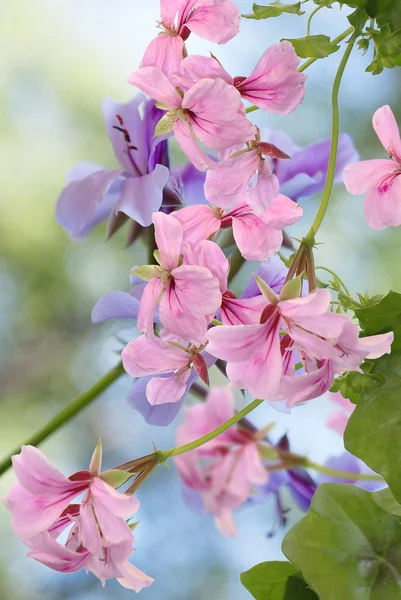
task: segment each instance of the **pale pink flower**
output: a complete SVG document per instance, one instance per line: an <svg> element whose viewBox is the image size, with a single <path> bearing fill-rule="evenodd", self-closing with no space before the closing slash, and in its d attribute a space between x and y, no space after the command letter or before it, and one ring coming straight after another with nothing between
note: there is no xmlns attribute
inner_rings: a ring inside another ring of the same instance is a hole
<svg viewBox="0 0 401 600"><path fill-rule="evenodd" d="M129 83L136 86L163 105L166 110L166 130L173 130L177 140L184 152L197 169L202 170L214 167L214 161L197 145L197 139L212 150L222 150L236 144L242 144L254 138L256 134L256 128L247 119L242 105L240 93L222 79L204 78L198 81L187 90L179 92L166 75L156 67L149 66L141 68L129 76Z"/></svg>
<svg viewBox="0 0 401 600"><path fill-rule="evenodd" d="M165 403L178 402L186 392L186 384L191 372L191 368L194 367L199 376L208 384L208 369L204 358L201 353L204 349L204 346L197 347L191 344L185 345L183 341L177 341L177 338L167 335L162 330L160 338L155 337L149 338L142 336L128 343L122 353L123 365L128 374L134 377L138 377L150 375L168 374L168 376L154 377L146 385L146 397L151 405L157 405Z"/></svg>
<svg viewBox="0 0 401 600"><path fill-rule="evenodd" d="M255 438L250 432L237 425L218 436L203 446L175 458L176 465L184 484L201 495L205 510L215 516L216 525L223 535L235 535L236 531L232 512L244 505L247 501L254 486L266 484L269 475L264 468L259 455ZM209 394L205 403L186 409L184 413L184 421L177 431L177 445L185 444L206 434L223 423L235 414L232 393L227 389L214 388Z"/></svg>
<svg viewBox="0 0 401 600"><path fill-rule="evenodd" d="M261 315L260 324L216 327L207 332L209 353L227 362L227 374L232 386L249 390L253 396L270 400L286 400L289 406L320 396L331 387L334 376L348 370L356 370L365 358L376 358L390 351L393 333L360 338L358 330L349 317L328 311L331 299L329 291L320 289L305 297L282 301L270 290L271 303L267 303ZM306 373L302 375L295 371L293 360L288 361L288 353L298 351ZM283 329L288 334L281 337Z"/></svg>
<svg viewBox="0 0 401 600"><path fill-rule="evenodd" d="M221 294L218 280L207 267L191 264L182 264L183 242L183 228L176 218L159 212L153 215L156 241L160 256L160 266L149 266L146 277L149 282L144 289L139 308L137 324L139 330L149 336L153 336L153 320L155 308L159 303L159 315L161 323L166 329L179 336L189 343L200 345L204 342L204 337L208 324L221 304ZM140 269L135 271L140 276Z"/></svg>
<svg viewBox="0 0 401 600"><path fill-rule="evenodd" d="M127 561L132 552L133 537L132 532L124 517L135 513L139 507L139 501L132 496L118 492L101 478L101 445L97 444L89 470L76 472L67 479L39 450L31 446L23 446L20 455L13 456L13 466L19 482L12 486L3 503L12 514L12 528L31 549L29 556L55 570L66 573L71 573L83 568L92 572L104 583L107 578L116 578L124 586L137 591L150 585L153 580ZM64 545L58 541L59 536L72 525ZM81 504L71 503L81 492L85 493Z"/></svg>
<svg viewBox="0 0 401 600"><path fill-rule="evenodd" d="M326 422L326 426L331 429L338 433L339 435L343 436L346 427L350 416L355 408L355 404L354 404L347 399L342 396L340 392L334 393L329 393L329 397L330 401L336 404L342 410L337 410L330 415Z"/></svg>
<svg viewBox="0 0 401 600"><path fill-rule="evenodd" d="M380 230L390 226L397 226L401 225L401 171L401 141L398 126L390 107L386 105L376 111L373 117L373 126L382 144L392 160L379 159L375 160L368 160L350 164L344 169L344 182L348 192L355 195L365 194L365 214L369 226L374 229Z"/></svg>
<svg viewBox="0 0 401 600"><path fill-rule="evenodd" d="M205 239L211 236L221 228L227 228L232 226L235 241L243 257L249 260L257 260L262 261L266 260L281 248L283 237L282 230L300 219L302 215L302 208L284 195L279 194L270 204L269 208L263 214L256 212L244 201L239 202L234 208L225 211L212 206L202 205L187 207L173 213L174 217L179 220L183 227L184 240L195 246Z"/></svg>
<svg viewBox="0 0 401 600"><path fill-rule="evenodd" d="M238 33L240 21L240 13L233 0L161 0L161 13L160 26L164 29L149 45L141 63L140 67L153 66L158 67L168 75L178 69L184 53L184 44L191 32L208 41L220 44L226 43Z"/></svg>

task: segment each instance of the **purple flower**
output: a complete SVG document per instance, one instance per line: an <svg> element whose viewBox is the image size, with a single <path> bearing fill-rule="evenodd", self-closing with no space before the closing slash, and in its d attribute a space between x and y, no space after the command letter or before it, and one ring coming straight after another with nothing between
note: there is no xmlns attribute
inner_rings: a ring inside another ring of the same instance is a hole
<svg viewBox="0 0 401 600"><path fill-rule="evenodd" d="M328 139L313 143L302 148L294 144L284 131L274 130L276 131L265 131L263 138L275 145L291 157L291 160L275 159L271 161L272 172L279 178L281 192L295 201L324 190L329 158L331 141ZM344 168L349 164L358 160L359 155L353 144L352 139L346 134L340 134L336 168L335 183L342 183Z"/></svg>
<svg viewBox="0 0 401 600"><path fill-rule="evenodd" d="M74 238L81 238L102 221L108 218L107 237L111 236L128 218L141 226L146 227L152 223L152 214L160 209L163 204L167 211L172 207L177 207L183 202L189 203L203 201L203 186L205 174L198 174L192 165L181 166L169 171L169 159L167 141L167 135L154 137L155 126L164 113L156 107L153 100L147 100L143 94L139 94L132 100L124 105L107 98L103 102L102 108L105 126L120 168L109 170L90 162L80 163L70 171L67 185L59 196L56 207L56 219ZM136 236L132 232L131 241Z"/></svg>

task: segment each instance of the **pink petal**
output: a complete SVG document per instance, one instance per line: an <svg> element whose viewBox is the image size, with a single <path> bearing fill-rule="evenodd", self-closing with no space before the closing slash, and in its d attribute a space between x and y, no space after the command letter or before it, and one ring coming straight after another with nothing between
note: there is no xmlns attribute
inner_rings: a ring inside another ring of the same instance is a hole
<svg viewBox="0 0 401 600"><path fill-rule="evenodd" d="M266 302L262 295L257 296L250 298L245 298L241 299L226 297L223 296L223 302L220 311L223 325L242 325L256 324L260 323L261 314L266 304Z"/></svg>
<svg viewBox="0 0 401 600"><path fill-rule="evenodd" d="M103 547L97 522L93 510L92 503L88 497L80 506L80 515L79 528L82 545L93 555L99 557L103 557Z"/></svg>
<svg viewBox="0 0 401 600"><path fill-rule="evenodd" d="M375 230L380 230L390 226L396 227L401 225L401 172L394 175L390 175L373 183L366 193L364 210L368 225Z"/></svg>
<svg viewBox="0 0 401 600"><path fill-rule="evenodd" d="M31 550L28 554L29 557L58 572L65 573L70 573L75 572L86 566L86 564L91 557L88 551L77 552L63 546L46 534L46 536L41 537L40 543Z"/></svg>
<svg viewBox="0 0 401 600"><path fill-rule="evenodd" d="M364 194L368 190L370 186L386 177L386 176L396 172L398 167L394 161L378 159L379 160L369 160L353 163L347 166L344 170L343 176L345 185L348 192L354 195Z"/></svg>
<svg viewBox="0 0 401 600"><path fill-rule="evenodd" d="M183 239L183 230L181 224L173 216L160 212L154 213L152 218L155 228L155 237L161 260L162 266L166 269L170 271L177 267Z"/></svg>
<svg viewBox="0 0 401 600"><path fill-rule="evenodd" d="M386 354L391 354L391 345L394 340L394 332L390 332L384 334L364 337L359 339L359 348L360 348L367 352L366 358L371 359L376 359Z"/></svg>
<svg viewBox="0 0 401 600"><path fill-rule="evenodd" d="M140 332L150 337L150 336L154 335L153 322L154 324L154 313L157 305L163 296L164 285L160 278L154 278L145 286L141 299L137 321L137 327Z"/></svg>
<svg viewBox="0 0 401 600"><path fill-rule="evenodd" d="M140 592L144 588L149 587L154 581L154 579L148 576L128 561L124 561L120 566L120 570L122 573L123 577L118 577L117 580L124 588L131 589L136 592Z"/></svg>
<svg viewBox="0 0 401 600"><path fill-rule="evenodd" d="M347 399L342 396L340 392L332 393L334 392L329 392L328 396L330 401L336 404L341 407L349 413L350 413L354 410L355 406L355 404L354 404Z"/></svg>
<svg viewBox="0 0 401 600"><path fill-rule="evenodd" d="M179 401L186 392L186 382L190 374L190 368L186 369L183 369L169 377L163 378L154 378L149 381L146 387L146 395L149 402L152 406L168 403L173 403Z"/></svg>
<svg viewBox="0 0 401 600"><path fill-rule="evenodd" d="M265 214L271 203L279 194L279 182L276 175L272 174L267 163L265 161L261 161L258 173L256 184L251 187L247 192L245 198L246 201L257 213Z"/></svg>
<svg viewBox="0 0 401 600"><path fill-rule="evenodd" d="M182 58L184 44L184 40L179 36L174 36L162 33L153 39L147 48L139 67L142 68L152 66L159 68L164 74L169 75L179 69Z"/></svg>
<svg viewBox="0 0 401 600"><path fill-rule="evenodd" d="M194 245L200 244L204 240L205 240L219 230L221 225L221 220L217 218L211 207L206 205L194 205L183 208L173 213L172 216L180 222L183 228L184 241L187 241Z"/></svg>
<svg viewBox="0 0 401 600"><path fill-rule="evenodd" d="M218 163L214 170L207 171L204 189L206 198L213 204L224 208L228 208L234 206L238 202L245 191L251 178L255 173L259 165L260 159L256 151L250 151Z"/></svg>
<svg viewBox="0 0 401 600"><path fill-rule="evenodd" d="M171 76L171 81L180 88L186 91L198 81L204 78L216 79L220 78L227 82L228 84L233 85L233 78L226 72L215 58L198 55L191 55L180 62L179 69Z"/></svg>
<svg viewBox="0 0 401 600"><path fill-rule="evenodd" d="M233 537L236 536L237 532L233 515L233 511L228 509L224 509L219 515L215 517L215 523L217 528L221 535Z"/></svg>
<svg viewBox="0 0 401 600"><path fill-rule="evenodd" d="M96 477L93 481L91 488L91 493L94 499L96 505L101 504L112 514L119 517L125 517L137 512L140 505L138 499L131 495L119 492L100 478Z"/></svg>
<svg viewBox="0 0 401 600"><path fill-rule="evenodd" d="M156 337L150 337L141 336L128 343L122 352L122 357L124 368L131 377L137 377L173 371L187 365L189 361L190 357L185 351L162 340Z"/></svg>
<svg viewBox="0 0 401 600"><path fill-rule="evenodd" d="M204 171L208 168L210 169L214 168L215 163L198 145L193 131L187 122L182 120L177 120L174 125L174 133L177 141L186 155L194 166L200 171Z"/></svg>
<svg viewBox="0 0 401 600"><path fill-rule="evenodd" d="M182 0L160 0L160 7L161 23L166 26L173 28L176 14L179 9L180 5L182 5Z"/></svg>
<svg viewBox="0 0 401 600"><path fill-rule="evenodd" d="M266 225L262 216L252 213L248 213L232 219L233 234L237 245L243 257L249 260L265 261L279 250L282 244L283 237L281 231L273 229Z"/></svg>
<svg viewBox="0 0 401 600"><path fill-rule="evenodd" d="M254 353L255 353L262 344L265 337L265 329L263 325L215 326L208 331L206 336L209 341L207 351L214 356L223 360L237 362L246 360Z"/></svg>
<svg viewBox="0 0 401 600"><path fill-rule="evenodd" d="M167 107L175 110L181 106L181 97L175 89L165 74L158 67L150 66L140 68L129 76L128 81L131 85L135 86L142 90L145 94L158 101Z"/></svg>
<svg viewBox="0 0 401 600"><path fill-rule="evenodd" d="M290 42L284 41L270 47L262 56L251 75L237 86L243 97L260 108L274 114L287 114L293 111L303 100L305 92L305 85L306 75L296 72L300 60Z"/></svg>
<svg viewBox="0 0 401 600"><path fill-rule="evenodd" d="M273 229L277 229L281 230L290 225L298 221L302 217L303 209L296 203L289 198L281 194L279 194L272 202L264 216L264 220L267 225Z"/></svg>
<svg viewBox="0 0 401 600"><path fill-rule="evenodd" d="M212 275L218 279L221 293L224 293L227 289L227 280L229 268L229 262L220 247L215 242L207 240L202 241L197 249L197 259L196 264L202 267L206 267L212 274Z"/></svg>
<svg viewBox="0 0 401 600"><path fill-rule="evenodd" d="M401 140L398 126L390 106L386 105L376 111L373 117L373 126L377 135L388 154L400 164L401 164Z"/></svg>
<svg viewBox="0 0 401 600"><path fill-rule="evenodd" d="M287 398L287 406L289 407L321 396L331 387L334 377L333 366L331 361L324 361L320 368L304 375L294 376L283 376L280 389L280 397Z"/></svg>
<svg viewBox="0 0 401 600"><path fill-rule="evenodd" d="M279 304L280 311L284 317L294 320L306 317L315 317L326 312L328 310L331 300L331 295L329 291L324 289L318 289L307 296L286 301L281 301Z"/></svg>
<svg viewBox="0 0 401 600"><path fill-rule="evenodd" d="M240 14L238 8L232 0L221 0L218 2L214 2L209 6L201 6L195 9L190 15L186 25L191 31L200 37L214 43L222 44L227 42L238 34L240 23Z"/></svg>

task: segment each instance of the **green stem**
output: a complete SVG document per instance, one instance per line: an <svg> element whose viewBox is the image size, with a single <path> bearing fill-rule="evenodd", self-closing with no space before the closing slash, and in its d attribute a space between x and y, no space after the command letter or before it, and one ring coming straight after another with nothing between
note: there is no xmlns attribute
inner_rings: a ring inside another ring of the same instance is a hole
<svg viewBox="0 0 401 600"><path fill-rule="evenodd" d="M341 471L327 467L306 459L303 466L336 478L343 479L351 480L368 481L383 481L383 478L379 475L375 475L356 473L352 473L344 471Z"/></svg>
<svg viewBox="0 0 401 600"><path fill-rule="evenodd" d="M243 418L264 402L264 400L256 399L245 407L224 423L207 434L192 442L178 447L163 451L158 451L159 462L162 463L171 457L180 455L195 449L214 439L216 437L224 432L237 423Z"/></svg>
<svg viewBox="0 0 401 600"><path fill-rule="evenodd" d="M326 213L330 199L334 183L338 149L340 128L339 115L339 90L344 71L356 40L356 36L352 36L351 40L349 41L337 71L332 90L332 134L330 154L326 182L320 206L318 212L310 229L306 237L309 240L314 240L317 233L321 225Z"/></svg>
<svg viewBox="0 0 401 600"><path fill-rule="evenodd" d="M317 6L311 13L308 19L307 26L307 36L310 36L311 30L311 23L313 18L317 12L324 8L324 5L319 5L321 6Z"/></svg>
<svg viewBox="0 0 401 600"><path fill-rule="evenodd" d="M319 270L323 270L331 274L334 278L338 280L338 281L342 286L347 295L350 296L350 293L344 282L342 280L335 272L328 268L323 266L317 266L316 265L315 270L321 269Z"/></svg>
<svg viewBox="0 0 401 600"><path fill-rule="evenodd" d="M350 27L336 38L335 37L332 41L333 44L339 44L350 35L353 33L354 29L353 27ZM311 58L306 61L298 68L298 72L303 72L310 66L320 59L316 57L317 58ZM252 105L246 109L246 113L248 114L257 110L259 107Z"/></svg>
<svg viewBox="0 0 401 600"><path fill-rule="evenodd" d="M28 445L37 446L79 413L103 392L125 372L121 362L120 362L105 375L93 386L74 400L62 410L41 429L23 443L23 445ZM12 456L20 452L22 446L19 446L0 462L0 476L12 466Z"/></svg>

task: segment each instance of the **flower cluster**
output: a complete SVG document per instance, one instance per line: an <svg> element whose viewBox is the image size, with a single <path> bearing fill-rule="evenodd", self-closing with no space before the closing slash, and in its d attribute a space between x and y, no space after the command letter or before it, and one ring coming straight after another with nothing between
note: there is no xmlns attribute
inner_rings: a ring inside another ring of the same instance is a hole
<svg viewBox="0 0 401 600"><path fill-rule="evenodd" d="M24 446L20 454L13 457L13 465L18 481L12 486L4 500L5 505L12 514L12 528L30 549L29 556L56 571L67 573L76 572L82 568L95 574L104 585L107 579L116 578L121 585L137 592L151 584L154 580L142 572L127 560L132 553L134 540L131 527L124 518L138 511L139 503L133 496L117 492L107 481L107 472L100 474L101 448L100 442L93 455L89 470L77 472L67 478L38 450L31 446ZM84 494L81 504L76 504L76 498ZM60 536L64 537L67 531L65 544L57 540Z"/></svg>

